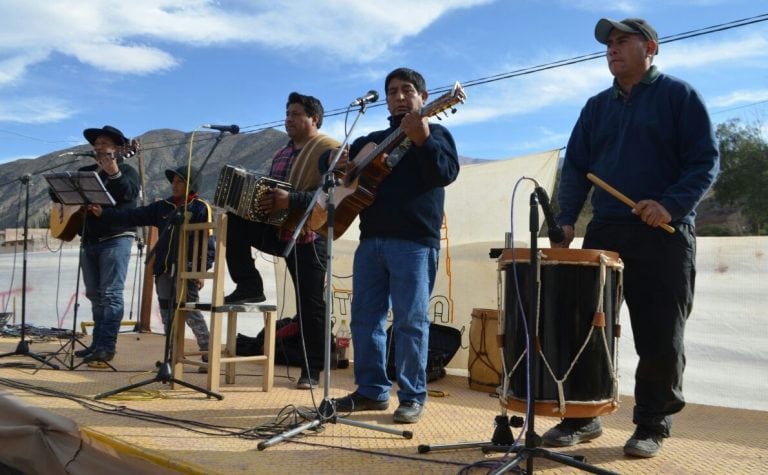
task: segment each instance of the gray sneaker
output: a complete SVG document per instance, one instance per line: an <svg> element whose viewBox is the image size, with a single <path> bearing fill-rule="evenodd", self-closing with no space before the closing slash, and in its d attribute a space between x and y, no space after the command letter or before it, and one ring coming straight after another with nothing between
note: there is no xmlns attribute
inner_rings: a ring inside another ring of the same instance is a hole
<svg viewBox="0 0 768 475"><path fill-rule="evenodd" d="M602 428L599 416L594 418L568 418L564 419L558 424L544 433L542 439L545 446L556 447L566 447L571 446L594 439L602 435Z"/></svg>
<svg viewBox="0 0 768 475"><path fill-rule="evenodd" d="M393 417L395 423L414 423L418 422L422 415L424 410L424 406L418 402L414 401L402 401L396 410Z"/></svg>
<svg viewBox="0 0 768 475"><path fill-rule="evenodd" d="M624 447L624 452L626 455L645 458L651 458L656 456L662 447L664 435L658 433L638 425L630 439L626 443Z"/></svg>
<svg viewBox="0 0 768 475"><path fill-rule="evenodd" d="M296 389L314 389L318 387L319 383L319 371L315 370L310 370L308 375L305 370L302 370L301 375L297 382Z"/></svg>

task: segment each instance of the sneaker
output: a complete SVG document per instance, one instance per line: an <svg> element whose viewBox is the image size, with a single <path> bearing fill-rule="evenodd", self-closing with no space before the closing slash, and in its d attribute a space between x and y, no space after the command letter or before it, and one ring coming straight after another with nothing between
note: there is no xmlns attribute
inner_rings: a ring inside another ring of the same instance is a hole
<svg viewBox="0 0 768 475"><path fill-rule="evenodd" d="M111 361L115 355L115 351L109 351L101 349L96 350L84 357L83 362L86 363L95 362L93 361L106 362Z"/></svg>
<svg viewBox="0 0 768 475"><path fill-rule="evenodd" d="M361 411L380 410L387 410L389 406L388 400L380 401L367 398L356 391L342 398L334 399L337 412L348 413Z"/></svg>
<svg viewBox="0 0 768 475"><path fill-rule="evenodd" d="M664 435L652 430L650 430L642 426L637 426L632 436L626 443L624 447L624 452L626 455L645 458L651 458L656 456L662 447Z"/></svg>
<svg viewBox="0 0 768 475"><path fill-rule="evenodd" d="M571 446L594 439L602 435L602 428L599 416L594 418L565 418L558 424L544 433L542 439L545 446L558 447L566 447Z"/></svg>
<svg viewBox="0 0 768 475"><path fill-rule="evenodd" d="M296 387L298 389L314 389L318 387L319 375L319 371L314 371L312 369L308 375L303 369L301 375L297 382Z"/></svg>
<svg viewBox="0 0 768 475"><path fill-rule="evenodd" d="M262 290L257 290L252 287L243 285L238 285L232 293L224 297L224 304L231 304L229 305L252 303L257 303L264 302L266 298Z"/></svg>
<svg viewBox="0 0 768 475"><path fill-rule="evenodd" d="M424 410L424 405L416 401L402 401L396 410L393 417L395 423L414 423L418 422L422 415Z"/></svg>

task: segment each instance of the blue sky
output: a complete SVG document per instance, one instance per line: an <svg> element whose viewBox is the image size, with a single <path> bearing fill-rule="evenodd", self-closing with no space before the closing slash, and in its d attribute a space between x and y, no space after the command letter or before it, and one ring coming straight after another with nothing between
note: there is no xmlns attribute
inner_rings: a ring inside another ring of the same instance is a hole
<svg viewBox="0 0 768 475"><path fill-rule="evenodd" d="M763 125L768 107L768 21L665 44L662 38L768 13L768 1L746 0L494 0L281 0L273 1L139 0L0 0L0 162L30 158L84 143L82 129L111 123L132 137L160 127L190 132L205 123L238 124L245 133L275 124L281 131L287 95L293 90L320 97L327 111L342 110L354 99L372 89L382 92L386 72L403 65L423 72L430 90L604 51L592 34L598 18L644 17L656 27L663 42L655 62L663 71L690 81L703 95L715 124L734 118ZM610 85L611 79L603 56L591 61L467 87L468 101L442 122L453 132L461 155L476 158L499 159L563 147L586 98ZM360 120L353 136L383 127L387 113L381 99ZM322 130L338 138L344 137L344 115L327 118Z"/></svg>

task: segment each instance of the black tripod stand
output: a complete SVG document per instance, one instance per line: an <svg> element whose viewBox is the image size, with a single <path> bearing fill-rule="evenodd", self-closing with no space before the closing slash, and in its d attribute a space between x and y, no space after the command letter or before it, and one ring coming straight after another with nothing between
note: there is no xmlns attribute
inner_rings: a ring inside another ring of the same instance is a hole
<svg viewBox="0 0 768 475"><path fill-rule="evenodd" d="M96 395L94 399L100 399L157 382L165 384L173 383L205 394L209 397L213 397L219 400L224 400L222 395L194 385L174 377L171 362L171 337L172 331L166 331L165 337L163 361L155 363L158 369L154 377L132 384ZM188 213L185 212L186 206L177 209L176 214L168 221L167 225L160 234L166 233L170 231L176 240L175 249L181 249L179 241L183 227L187 223ZM170 309L175 309L177 305L177 276L178 270L177 265L173 265L171 274ZM206 164L228 129L219 133L215 142L195 176L189 178L187 183L194 183L198 175L201 175ZM173 328L176 312L172 311L169 316L169 329ZM186 255L183 259L177 259L177 262L186 262ZM189 190L185 190L185 196L188 196ZM155 252L153 248L148 257Z"/></svg>
<svg viewBox="0 0 768 475"><path fill-rule="evenodd" d="M571 456L554 452L541 448L541 437L535 432L535 398L534 393L538 362L534 355L536 344L536 317L539 311L539 259L537 242L539 231L539 199L536 190L530 195L530 231L531 235L529 281L529 302L526 321L527 330L526 339L528 389L526 403L526 424L525 443L524 447L514 446L505 448L493 446L492 451L512 452L517 455L490 473L497 474L505 473L526 461L525 473L529 475L534 472L534 458L544 458L588 472L603 475L615 475L615 472L608 471L585 463L579 456Z"/></svg>
<svg viewBox="0 0 768 475"><path fill-rule="evenodd" d="M296 228L291 241L284 251L284 256L289 255L304 224L309 217L322 192L327 192L327 224L326 291L324 358L324 396L313 419L304 424L280 434L258 444L257 449L262 450L306 431L312 430L327 422L338 423L388 433L410 439L414 434L410 431L403 431L374 425L339 417L336 412L335 401L329 396L330 382L331 347L331 322L332 282L333 275L332 268L335 211L334 192L336 179L333 172L340 156L360 117L365 113L366 103L363 101L357 116L343 142L334 156L327 172L324 176L322 185L318 188L304 215Z"/></svg>
<svg viewBox="0 0 768 475"><path fill-rule="evenodd" d="M51 363L41 356L31 352L29 348L29 343L26 339L26 283L27 271L28 249L28 226L29 204L29 182L32 175L26 174L19 178L20 182L25 186L25 207L23 243L22 287L21 327L20 336L20 340L14 352L0 354L0 358L10 356L24 356L29 357L37 361L54 369L60 369L57 365Z"/></svg>

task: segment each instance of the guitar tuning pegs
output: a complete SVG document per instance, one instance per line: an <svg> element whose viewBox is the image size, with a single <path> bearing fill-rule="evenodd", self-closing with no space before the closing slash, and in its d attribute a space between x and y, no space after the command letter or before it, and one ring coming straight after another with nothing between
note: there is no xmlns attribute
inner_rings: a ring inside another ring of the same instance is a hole
<svg viewBox="0 0 768 475"><path fill-rule="evenodd" d="M456 108L451 108L451 113L454 114L458 111L457 110Z"/></svg>

